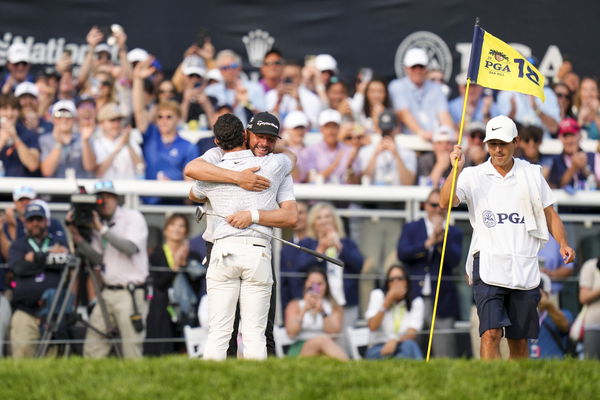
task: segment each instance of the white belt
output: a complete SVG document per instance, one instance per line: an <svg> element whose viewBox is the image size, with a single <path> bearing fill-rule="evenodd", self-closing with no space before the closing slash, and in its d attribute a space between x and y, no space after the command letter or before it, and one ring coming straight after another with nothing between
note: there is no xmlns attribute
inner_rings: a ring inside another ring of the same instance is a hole
<svg viewBox="0 0 600 400"><path fill-rule="evenodd" d="M214 244L219 243L239 243L265 247L270 247L270 241L263 238L254 237L246 236L229 236L224 238L216 239Z"/></svg>

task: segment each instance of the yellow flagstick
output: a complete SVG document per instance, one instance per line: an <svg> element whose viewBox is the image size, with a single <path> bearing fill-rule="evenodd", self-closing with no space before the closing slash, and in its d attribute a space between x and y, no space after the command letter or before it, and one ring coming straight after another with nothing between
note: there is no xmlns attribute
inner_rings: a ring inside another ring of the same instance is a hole
<svg viewBox="0 0 600 400"><path fill-rule="evenodd" d="M435 320L437 312L437 307L438 303L440 286L442 277L442 271L444 262L451 212L457 174L457 167L459 160L457 159L454 164L452 174L452 181L450 197L447 214L445 225L445 229L442 248L441 257L436 288L432 317L427 351L426 362L429 362L431 352L432 342L435 325ZM461 119L459 130L458 144L460 145L462 141L463 130L470 85L470 78L467 79Z"/></svg>

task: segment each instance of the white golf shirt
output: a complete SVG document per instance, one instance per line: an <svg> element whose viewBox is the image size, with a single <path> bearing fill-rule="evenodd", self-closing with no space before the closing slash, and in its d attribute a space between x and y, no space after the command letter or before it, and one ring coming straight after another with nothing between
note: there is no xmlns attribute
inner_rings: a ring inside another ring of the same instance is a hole
<svg viewBox="0 0 600 400"><path fill-rule="evenodd" d="M478 166L465 168L458 177L456 195L461 202L466 202L469 212L469 220L474 231L467 259L466 272L472 280L472 270L473 254L480 252L479 270L482 281L491 285L524 290L535 288L540 283L539 267L537 255L542 246L542 241L528 233L525 227L524 196L517 180L516 170L520 168L533 168L543 208L550 206L556 201L550 188L541 173L541 167L516 158L513 167L504 177L493 167L490 160Z"/></svg>
<svg viewBox="0 0 600 400"><path fill-rule="evenodd" d="M232 184L214 183L197 181L192 189L196 197L209 199L214 213L223 216L227 216L239 211L255 209L270 210L278 208L277 193L281 184L292 169L292 161L284 154L270 154L264 157L255 157L250 150L243 150L224 154L221 161L216 165L222 168L239 171L253 167L260 166L260 174L271 181L271 186L266 190L259 192L253 192L247 191L236 185ZM213 239L215 240L230 236L246 236L264 238L262 234L246 229L238 229L228 224L224 218L216 217L213 221ZM272 228L253 223L252 228L272 235Z"/></svg>
<svg viewBox="0 0 600 400"><path fill-rule="evenodd" d="M286 201L290 201L295 200L293 179L289 173L284 179L277 192L277 203L280 204ZM216 165L220 162L225 152L217 146L206 151L200 158L211 164ZM208 215L206 217L206 229L202 236L205 241L213 243L214 239L213 233L214 229L214 218L219 218ZM212 212L212 208L210 202L206 202L205 207L207 210ZM263 175L262 171L260 170L256 173Z"/></svg>

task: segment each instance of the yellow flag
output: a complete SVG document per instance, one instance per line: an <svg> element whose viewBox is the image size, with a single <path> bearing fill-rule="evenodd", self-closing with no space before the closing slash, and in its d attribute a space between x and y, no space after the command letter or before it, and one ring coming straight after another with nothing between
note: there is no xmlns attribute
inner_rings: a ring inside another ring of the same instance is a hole
<svg viewBox="0 0 600 400"><path fill-rule="evenodd" d="M501 40L488 33L479 26L475 26L468 76L472 82L491 89L514 91L537 96L544 102L544 76L516 50Z"/></svg>

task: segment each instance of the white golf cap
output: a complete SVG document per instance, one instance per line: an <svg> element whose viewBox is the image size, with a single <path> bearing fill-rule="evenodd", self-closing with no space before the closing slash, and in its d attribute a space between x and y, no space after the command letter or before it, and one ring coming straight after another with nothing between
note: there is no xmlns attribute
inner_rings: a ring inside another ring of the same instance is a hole
<svg viewBox="0 0 600 400"><path fill-rule="evenodd" d="M39 95L39 91L37 87L34 83L27 81L26 81L17 85L14 93L15 97L19 97L23 95L28 94L33 96L37 98Z"/></svg>
<svg viewBox="0 0 600 400"><path fill-rule="evenodd" d="M58 100L52 107L52 111L53 115L56 111L64 110L68 111L75 117L77 113L75 105L73 101L69 100Z"/></svg>
<svg viewBox="0 0 600 400"><path fill-rule="evenodd" d="M339 125L341 125L342 117L340 113L336 110L332 109L326 109L321 112L318 119L319 125L319 126L323 126L329 123L335 123Z"/></svg>
<svg viewBox="0 0 600 400"><path fill-rule="evenodd" d="M100 43L95 47L94 52L97 54L102 52L111 53L111 48L108 44L104 43Z"/></svg>
<svg viewBox="0 0 600 400"><path fill-rule="evenodd" d="M489 120L486 126L486 135L484 141L485 142L496 139L507 143L511 142L518 134L516 126L513 120L503 115L500 115Z"/></svg>
<svg viewBox="0 0 600 400"><path fill-rule="evenodd" d="M308 128L309 124L308 117L307 119L306 115L301 111L296 110L291 112L286 116L284 120L283 125L285 129L291 129L299 127L303 127Z"/></svg>
<svg viewBox="0 0 600 400"><path fill-rule="evenodd" d="M130 50L127 55L127 59L130 63L134 63L144 61L148 59L149 55L147 51L143 49L139 48L135 48L131 50Z"/></svg>
<svg viewBox="0 0 600 400"><path fill-rule="evenodd" d="M452 142L452 143L456 142L456 135L453 129L447 126L442 125L433 133L432 140L434 143L437 142Z"/></svg>
<svg viewBox="0 0 600 400"><path fill-rule="evenodd" d="M28 46L23 43L14 43L8 48L7 57L8 61L12 64L15 64L20 62L24 62L29 63L30 61L30 54Z"/></svg>
<svg viewBox="0 0 600 400"><path fill-rule="evenodd" d="M200 66L194 65L190 65L188 66L183 66L182 71L186 76L195 75L193 74L203 77L206 75L206 70Z"/></svg>
<svg viewBox="0 0 600 400"><path fill-rule="evenodd" d="M418 48L411 48L405 53L404 60L404 66L410 68L416 65L422 65L426 67L428 65L429 61L428 57L424 49Z"/></svg>
<svg viewBox="0 0 600 400"><path fill-rule="evenodd" d="M15 188L13 191L13 201L17 201L23 198L34 199L37 197L36 193L34 189L30 187L26 186L22 186Z"/></svg>
<svg viewBox="0 0 600 400"><path fill-rule="evenodd" d="M328 54L320 54L315 57L314 64L317 70L321 71L321 72L330 70L336 72L337 72L337 62L334 57Z"/></svg>
<svg viewBox="0 0 600 400"><path fill-rule="evenodd" d="M215 68L213 68L208 71L206 75L206 79L211 80L218 81L216 82L221 82L223 81L223 77L219 69Z"/></svg>

